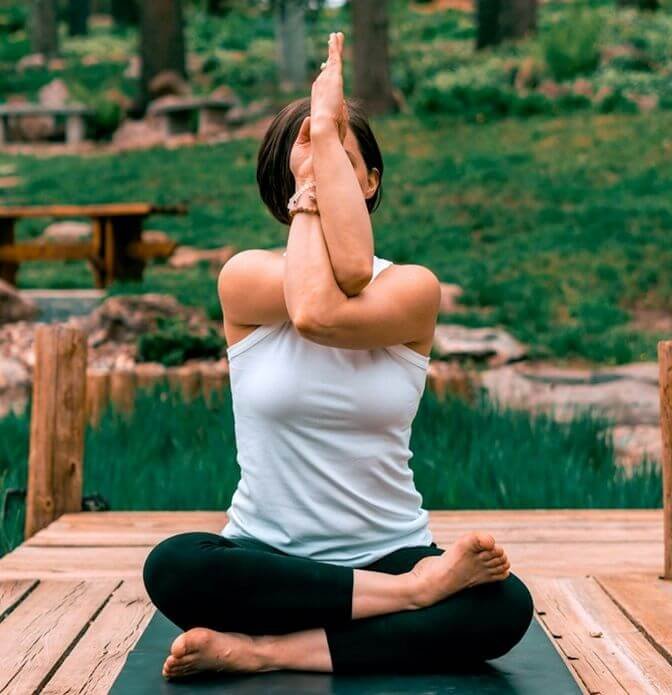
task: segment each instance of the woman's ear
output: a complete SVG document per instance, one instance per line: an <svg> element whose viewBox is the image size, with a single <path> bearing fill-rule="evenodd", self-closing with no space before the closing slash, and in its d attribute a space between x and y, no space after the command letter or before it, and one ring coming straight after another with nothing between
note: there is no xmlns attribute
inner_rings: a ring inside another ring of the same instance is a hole
<svg viewBox="0 0 672 695"><path fill-rule="evenodd" d="M367 173L367 181L368 185L366 195L365 193L365 198L369 198L373 196L377 190L380 183L380 174L379 170L375 166Z"/></svg>

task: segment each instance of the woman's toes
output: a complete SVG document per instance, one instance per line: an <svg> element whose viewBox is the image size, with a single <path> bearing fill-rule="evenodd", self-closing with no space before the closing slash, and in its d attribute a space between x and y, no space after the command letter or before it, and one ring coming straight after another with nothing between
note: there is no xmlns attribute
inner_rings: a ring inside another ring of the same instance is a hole
<svg viewBox="0 0 672 695"><path fill-rule="evenodd" d="M495 546L495 540L493 536L486 533L478 532L475 534L477 541L479 550L492 551Z"/></svg>
<svg viewBox="0 0 672 695"><path fill-rule="evenodd" d="M186 633L182 633L172 643L170 652L171 656L178 658L185 656L188 652L188 645Z"/></svg>
<svg viewBox="0 0 672 695"><path fill-rule="evenodd" d="M503 566L507 563L506 559L500 557L496 557L483 563L489 569L495 569Z"/></svg>

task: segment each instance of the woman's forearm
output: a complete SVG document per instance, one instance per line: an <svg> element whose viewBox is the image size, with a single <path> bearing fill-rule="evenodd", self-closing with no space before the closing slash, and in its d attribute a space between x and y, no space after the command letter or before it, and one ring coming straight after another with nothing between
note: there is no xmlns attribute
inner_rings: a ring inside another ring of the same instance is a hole
<svg viewBox="0 0 672 695"><path fill-rule="evenodd" d="M373 260L373 241L371 221L363 193L350 160L339 137L336 122L319 121L311 122L311 141L313 152L313 166L316 182L316 192L320 213L322 230L336 282L347 296L357 295L371 280Z"/></svg>

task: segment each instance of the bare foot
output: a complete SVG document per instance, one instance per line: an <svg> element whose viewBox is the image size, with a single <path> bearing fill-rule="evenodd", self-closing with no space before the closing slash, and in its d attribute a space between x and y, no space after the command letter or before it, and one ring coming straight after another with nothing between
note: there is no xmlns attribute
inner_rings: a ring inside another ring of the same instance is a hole
<svg viewBox="0 0 672 695"><path fill-rule="evenodd" d="M415 603L419 608L429 606L463 589L489 582L500 581L509 576L510 565L507 556L491 535L479 532L473 532L464 535L440 556L430 556L422 559L414 567L410 574L414 576L416 588Z"/></svg>
<svg viewBox="0 0 672 695"><path fill-rule="evenodd" d="M193 675L205 671L258 672L272 669L261 656L255 638L250 636L238 633L223 633L204 628L194 628L178 636L172 644L170 654L164 662L163 676L167 678L176 678Z"/></svg>

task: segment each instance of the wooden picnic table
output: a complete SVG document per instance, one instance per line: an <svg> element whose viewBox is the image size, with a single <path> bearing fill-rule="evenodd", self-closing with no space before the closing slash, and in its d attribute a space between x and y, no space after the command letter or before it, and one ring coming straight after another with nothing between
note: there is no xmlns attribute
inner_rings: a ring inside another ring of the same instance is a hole
<svg viewBox="0 0 672 695"><path fill-rule="evenodd" d="M0 279L15 285L17 271L22 262L40 260L88 260L94 272L96 287L105 287L115 280L141 280L146 262L153 258L168 257L178 245L172 240L142 240L142 229L145 218L153 214L174 215L187 213L187 207L180 205L165 206L142 202L89 205L49 205L0 207ZM92 239L61 242L51 242L43 240L24 242L15 242L15 228L17 220L41 217L67 219L78 217L89 217L92 222Z"/></svg>

